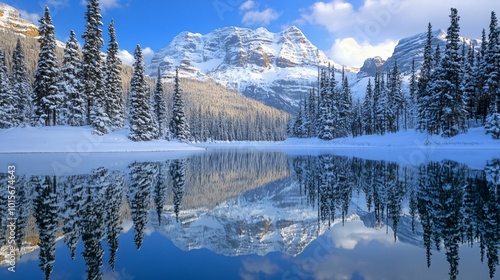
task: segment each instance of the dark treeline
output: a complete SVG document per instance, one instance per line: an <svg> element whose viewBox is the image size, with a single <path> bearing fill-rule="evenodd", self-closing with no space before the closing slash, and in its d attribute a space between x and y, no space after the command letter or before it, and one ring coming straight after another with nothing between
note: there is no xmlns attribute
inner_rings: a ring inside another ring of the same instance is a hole
<svg viewBox="0 0 500 280"><path fill-rule="evenodd" d="M343 137L376 134L382 135L408 129L413 129L433 135L448 137L467 132L468 128L484 125L486 132L496 139L500 139L500 70L500 31L495 12L491 12L491 20L488 37L483 29L481 46L476 46L461 39L459 35L460 29L458 11L452 7L450 17L451 23L447 31L445 50L440 50L439 44L434 48L432 41L432 24L428 25L427 39L423 57L422 69L415 69L414 62L411 72L408 90L402 90L402 75L396 60L391 70L387 69L386 73L377 73L373 81L369 79L364 100L352 100L349 86L343 74L341 81L336 82L333 69L321 69L318 78L318 90L314 89L301 100L300 108L291 125L290 134L294 137L306 138L317 137L326 140Z"/></svg>
<svg viewBox="0 0 500 280"><path fill-rule="evenodd" d="M498 252L500 245L500 176L500 159L490 161L484 170L473 170L463 164L448 160L427 163L415 168L408 166L402 166L393 162L368 160L328 155L318 156L300 156L293 159L292 164L296 179L302 192L308 199L309 203L318 208L318 220L329 225L334 221L345 223L353 193L362 193L366 198L367 215L374 215L375 227L390 226L393 230L396 241L400 220L411 218L411 232L416 233L419 225L422 229L422 238L426 253L428 266L431 265L432 250L445 250L446 258L450 265L450 279L456 279L458 273L459 247L464 244L471 245L479 243L481 261L486 260L492 279L499 264Z"/></svg>

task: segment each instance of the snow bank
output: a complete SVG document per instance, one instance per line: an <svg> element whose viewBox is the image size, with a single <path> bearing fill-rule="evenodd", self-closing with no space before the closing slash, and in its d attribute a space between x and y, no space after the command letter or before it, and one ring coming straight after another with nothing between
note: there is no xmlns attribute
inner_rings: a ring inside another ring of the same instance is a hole
<svg viewBox="0 0 500 280"><path fill-rule="evenodd" d="M394 147L416 148L424 146L435 148L448 148L455 149L459 148L472 149L500 149L500 140L493 140L491 136L485 134L484 127L469 129L468 133L449 138L444 138L436 135L430 136L425 133L416 132L415 130L402 131L395 133L390 133L383 135L365 135L358 137L350 137L325 141L317 138L307 139L289 138L281 144L287 146L320 147Z"/></svg>
<svg viewBox="0 0 500 280"><path fill-rule="evenodd" d="M16 128L0 130L0 153L97 153L120 152L151 152L184 151L202 150L204 149L175 141L157 140L142 142L134 142L128 139L128 129L122 129L103 136L92 135L90 126L82 127L56 126L54 127L36 127Z"/></svg>

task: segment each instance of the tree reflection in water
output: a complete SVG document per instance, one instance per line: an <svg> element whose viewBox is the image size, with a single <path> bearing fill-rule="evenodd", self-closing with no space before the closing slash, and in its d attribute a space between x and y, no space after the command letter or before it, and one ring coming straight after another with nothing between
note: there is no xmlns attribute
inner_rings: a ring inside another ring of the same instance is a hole
<svg viewBox="0 0 500 280"><path fill-rule="evenodd" d="M182 223L182 209L212 208L230 198L274 182L284 182L298 190L308 203L295 206L318 209L318 226L330 227L335 222L347 223L354 194L362 194L366 202L367 215L373 217L373 228L392 228L395 242L407 238L397 232L403 219L411 219L411 233L418 238L425 249L427 265L431 267L433 251L444 250L449 266L450 279L458 278L459 246L479 244L481 261L488 263L490 277L494 277L499 262L498 253L500 241L500 160L490 160L483 170L472 169L463 164L448 160L423 164L416 168L386 161L369 160L325 154L321 155L288 156L282 153L223 152L199 154L188 159L178 159L159 162L132 162L126 172L99 167L88 174L65 176L20 176L18 180L16 214L16 240L19 247L39 246L39 265L46 279L50 279L56 257L55 250L56 239L63 236L72 260L77 257L76 250L80 241L84 246L82 256L85 262L88 279L101 279L104 253L103 240L107 243L109 265L114 271L119 247L119 237L124 219L133 221L135 247L139 250L142 246L148 221L157 229L168 222L163 215L175 215L175 223ZM0 218L0 243L6 244L6 215ZM0 195L0 211L6 213L6 194ZM261 220L262 227L269 226L269 221ZM4 181L8 174L0 174L0 179Z"/></svg>

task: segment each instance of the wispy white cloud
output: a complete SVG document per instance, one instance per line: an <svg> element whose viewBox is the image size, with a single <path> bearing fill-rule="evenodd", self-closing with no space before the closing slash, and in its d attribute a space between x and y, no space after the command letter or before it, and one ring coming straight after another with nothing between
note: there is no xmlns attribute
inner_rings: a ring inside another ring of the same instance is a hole
<svg viewBox="0 0 500 280"><path fill-rule="evenodd" d="M134 56L129 51L125 50L119 50L118 55L118 56L122 62L124 64L132 66L134 64L135 60ZM150 47L147 47L142 49L143 57L143 59L146 65L150 62L155 53Z"/></svg>
<svg viewBox="0 0 500 280"><path fill-rule="evenodd" d="M121 7L120 0L101 0L99 3L100 8L102 12L106 12L105 11L110 9L117 8ZM87 0L82 0L81 3L83 6L87 5ZM51 1L60 1L58 0L48 0Z"/></svg>
<svg viewBox="0 0 500 280"><path fill-rule="evenodd" d="M149 47L147 47L142 50L143 52L143 58L146 65L148 65L155 54L155 52Z"/></svg>
<svg viewBox="0 0 500 280"><path fill-rule="evenodd" d="M100 6L103 11L114 8L116 8L120 7L120 5L119 0L101 0L100 2Z"/></svg>
<svg viewBox="0 0 500 280"><path fill-rule="evenodd" d="M68 5L68 0L46 0L45 3L45 5L53 7L58 7L56 8L64 7Z"/></svg>
<svg viewBox="0 0 500 280"><path fill-rule="evenodd" d="M249 26L252 25L267 25L272 21L278 19L279 15L276 11L270 8L268 8L262 11L249 11L244 14L242 21L242 23Z"/></svg>
<svg viewBox="0 0 500 280"><path fill-rule="evenodd" d="M133 55L126 50L119 50L118 55L123 64L132 66L134 64L135 60Z"/></svg>
<svg viewBox="0 0 500 280"><path fill-rule="evenodd" d="M270 22L279 18L280 14L272 8L266 7L266 9L262 10L259 9L260 3L256 2L252 0L247 0L240 5L239 10L243 13L242 22L245 26L258 25L263 26L271 24Z"/></svg>
<svg viewBox="0 0 500 280"><path fill-rule="evenodd" d="M240 5L239 9L243 11L245 10L249 10L254 8L255 6L255 2L251 0L248 0L246 1L242 4Z"/></svg>
<svg viewBox="0 0 500 280"><path fill-rule="evenodd" d="M386 59L392 55L394 49L397 44L397 41L389 40L376 44L371 44L367 42L361 43L357 41L354 38L350 37L349 38L337 39L328 53L331 58L338 63L345 65L358 67L362 66L366 58L378 56Z"/></svg>
<svg viewBox="0 0 500 280"><path fill-rule="evenodd" d="M330 34L330 39L334 42L331 50L342 51L342 46L354 46L356 50L360 50L360 46L367 50L382 48L382 50L388 41L394 42L402 38L426 31L427 22L431 22L436 29L441 28L446 29L449 25L450 6L458 9L460 17L461 32L463 36L476 38L480 37L481 29L489 26L489 18L491 10L500 11L500 2L495 0L478 1L474 0L444 0L440 1L430 0L364 0L358 8L354 6L348 0L332 0L330 1L318 1L302 11L301 17L297 22L304 24L318 25L326 29ZM364 58L369 57L370 50Z"/></svg>
<svg viewBox="0 0 500 280"><path fill-rule="evenodd" d="M35 24L38 24L39 18L40 20L40 15L39 15L35 13L30 13L25 10L19 10L21 18L22 18L31 22Z"/></svg>

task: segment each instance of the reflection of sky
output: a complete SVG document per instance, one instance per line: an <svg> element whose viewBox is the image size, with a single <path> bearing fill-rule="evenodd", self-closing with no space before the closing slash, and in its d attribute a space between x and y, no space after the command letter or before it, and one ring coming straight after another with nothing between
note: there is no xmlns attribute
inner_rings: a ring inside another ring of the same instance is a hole
<svg viewBox="0 0 500 280"><path fill-rule="evenodd" d="M316 279L348 279L352 280L405 279L411 280L432 279L448 279L449 265L444 254L444 249L439 252L432 250L431 267L427 269L426 262L425 249L409 244L393 240L393 233L390 227L387 235L385 227L381 229L366 228L361 220L356 220L347 223L343 226L339 224L335 225L320 238L308 246L302 255L293 261L299 269L298 277ZM478 246L477 243L473 249L463 245L459 254L460 258L459 273L458 279L489 279L487 262L481 264ZM494 279L500 279L498 272Z"/></svg>
<svg viewBox="0 0 500 280"><path fill-rule="evenodd" d="M386 228L376 229L365 227L362 221L356 220L340 224L336 224L322 236L311 243L300 256L294 257L277 252L262 256L253 255L234 257L220 256L206 249L187 251L180 250L170 241L156 232L146 235L142 248L137 250L133 241L134 229L120 235L120 246L117 257L116 268L113 272L108 264L109 254L105 241L102 243L105 249L102 271L104 279L116 280L149 279L238 279L248 280L267 279L295 280L302 279L377 280L381 279L416 280L448 279L449 265L446 260L443 249L440 253L433 250L431 267L427 268L424 248L398 241L394 242L391 228L386 235ZM85 265L82 257L83 243L79 244L74 262L70 258L70 252L61 240L56 245L56 260L51 279L86 279ZM472 249L463 245L460 251L459 279L489 279L487 263L480 263L479 250L477 244ZM38 250L21 259L16 268L17 273L10 273L5 269L0 270L0 279L42 279L43 275L34 256L38 257ZM498 272L494 279L500 279Z"/></svg>

